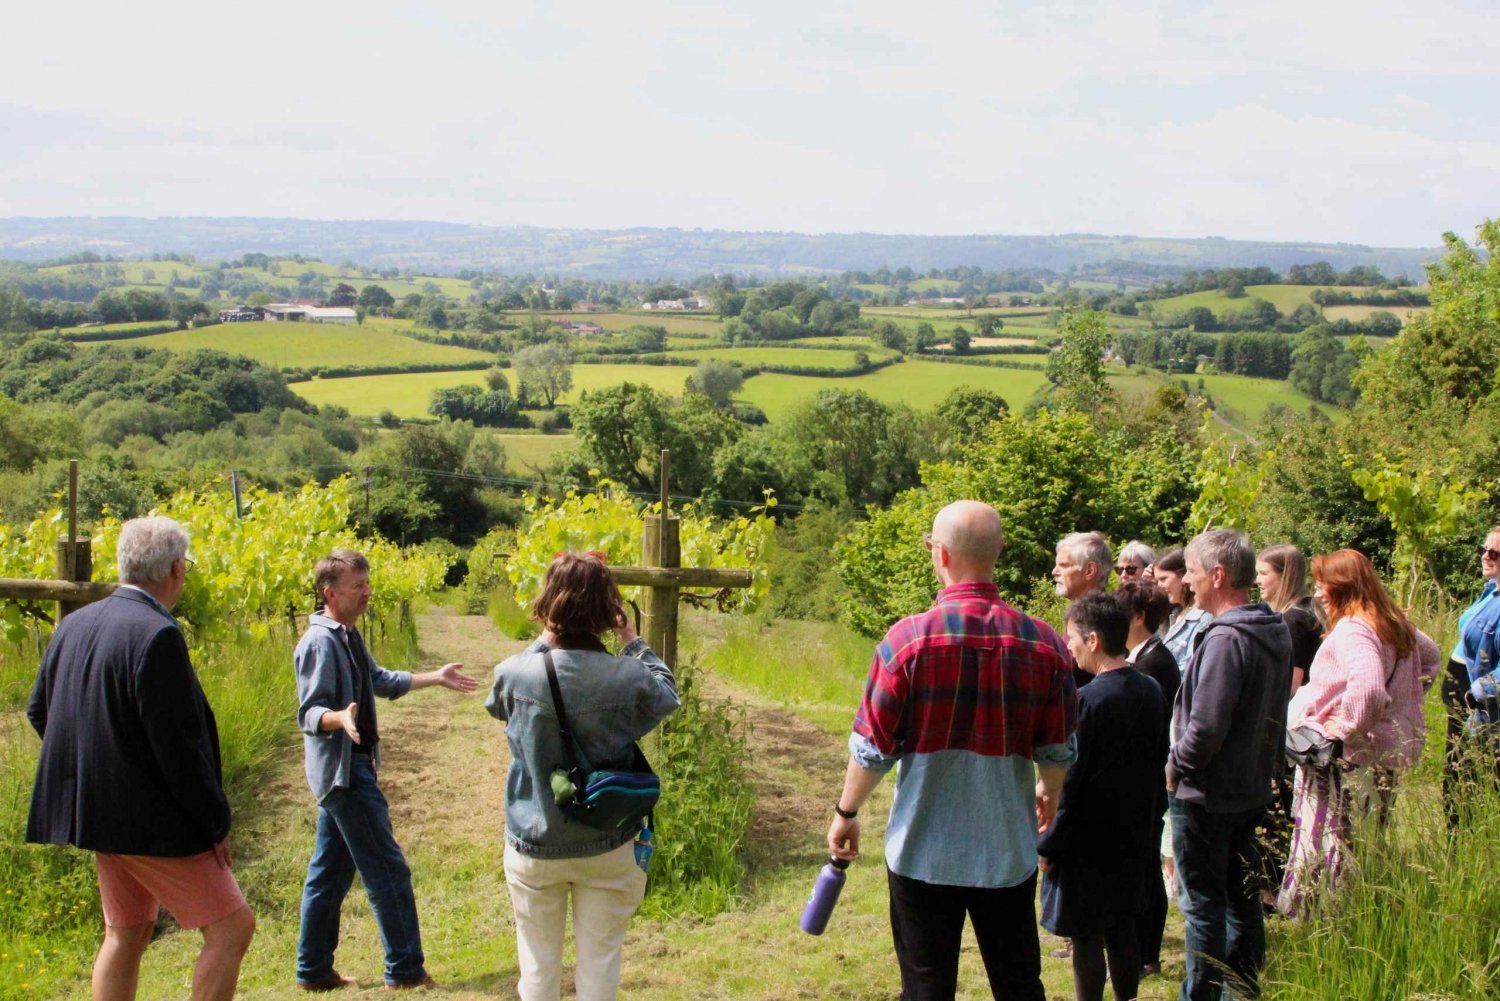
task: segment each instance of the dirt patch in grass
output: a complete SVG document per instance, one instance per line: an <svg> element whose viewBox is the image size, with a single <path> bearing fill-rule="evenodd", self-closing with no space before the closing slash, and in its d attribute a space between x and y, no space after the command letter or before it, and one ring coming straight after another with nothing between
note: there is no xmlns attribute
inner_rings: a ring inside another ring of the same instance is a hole
<svg viewBox="0 0 1500 1001"><path fill-rule="evenodd" d="M388 798L398 836L496 845L497 853L504 840L504 777L511 761L502 728L483 708L494 665L527 645L503 636L485 616L459 615L450 608L437 607L419 617L422 662L418 670L430 670L454 661L464 663L464 672L480 682L479 690L469 696L446 690L422 690L381 709L381 737L383 748L381 785Z"/></svg>

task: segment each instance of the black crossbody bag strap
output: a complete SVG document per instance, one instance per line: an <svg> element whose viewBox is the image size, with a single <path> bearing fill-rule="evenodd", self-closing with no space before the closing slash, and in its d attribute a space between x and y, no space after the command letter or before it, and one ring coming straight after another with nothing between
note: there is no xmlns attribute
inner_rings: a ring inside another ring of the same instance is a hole
<svg viewBox="0 0 1500 1001"><path fill-rule="evenodd" d="M543 656L556 714L563 752L569 775L576 783L580 783L585 770L588 766L572 735L567 720L564 702L550 650L543 650Z"/></svg>

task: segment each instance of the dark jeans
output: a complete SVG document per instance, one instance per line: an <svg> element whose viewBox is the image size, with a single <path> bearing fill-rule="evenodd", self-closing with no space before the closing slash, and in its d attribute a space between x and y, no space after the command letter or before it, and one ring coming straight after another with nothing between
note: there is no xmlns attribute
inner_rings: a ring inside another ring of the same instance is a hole
<svg viewBox="0 0 1500 1001"><path fill-rule="evenodd" d="M353 754L349 788L333 790L320 805L313 855L309 863L302 899L296 975L298 982L309 983L329 976L334 971L334 953L338 943L341 906L357 869L368 895L385 951L385 981L390 983L422 980L426 973L410 870L393 835L387 803L376 782L374 770L367 755Z"/></svg>
<svg viewBox="0 0 1500 1001"><path fill-rule="evenodd" d="M1035 912L1036 873L1018 886L1006 888L974 888L927 883L888 871L891 924L902 980L902 1001L950 1001L955 997L961 938L966 915L971 920L994 998L1010 1001L1046 1001L1040 977L1041 963Z"/></svg>
<svg viewBox="0 0 1500 1001"><path fill-rule="evenodd" d="M1180 887L1179 902L1185 925L1186 975L1179 995L1180 1001L1218 1001L1228 989L1230 996L1255 997L1258 992L1258 974L1265 957L1264 919L1258 888L1259 861L1256 828L1266 812L1263 807L1226 814L1210 813L1201 806L1172 797L1170 803L1174 853Z"/></svg>

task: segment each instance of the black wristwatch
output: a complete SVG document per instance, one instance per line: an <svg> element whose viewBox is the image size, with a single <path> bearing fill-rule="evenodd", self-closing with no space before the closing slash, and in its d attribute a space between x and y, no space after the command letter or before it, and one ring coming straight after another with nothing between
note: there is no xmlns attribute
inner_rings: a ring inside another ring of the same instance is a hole
<svg viewBox="0 0 1500 1001"><path fill-rule="evenodd" d="M839 816L847 820L852 820L857 818L858 814L858 810L846 811L836 801L834 808L835 813Z"/></svg>

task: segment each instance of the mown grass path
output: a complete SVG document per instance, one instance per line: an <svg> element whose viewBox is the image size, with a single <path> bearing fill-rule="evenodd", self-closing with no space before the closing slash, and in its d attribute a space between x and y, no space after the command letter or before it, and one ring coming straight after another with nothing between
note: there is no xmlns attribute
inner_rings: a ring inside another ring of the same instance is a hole
<svg viewBox="0 0 1500 1001"><path fill-rule="evenodd" d="M712 676L701 676L707 692L742 706L748 728L747 774L758 795L745 848L751 873L741 906L709 919L637 920L625 946L621 997L673 1001L806 998L893 999L900 985L890 945L880 839L894 781L885 782L866 810L864 847L828 933L818 939L800 933L796 923L812 879L824 857L823 837L846 759L844 741L771 700ZM422 669L458 659L483 685L474 697L430 690L381 706L384 790L391 803L394 827L412 865L429 969L444 987L433 996L457 999L514 998L517 973L510 904L502 876L504 775L510 760L501 729L482 706L492 666L525 645L504 637L487 619L436 608L420 616ZM266 780L254 807L236 819L237 873L258 914L259 930L241 977L241 998L288 999L307 996L293 987L293 965L301 881L313 838L314 807L303 778L300 742L290 732L285 757ZM357 885L346 903L337 967L362 985L334 997L381 997L381 949L366 898ZM198 936L175 931L162 937L147 954L140 998L184 998ZM976 947L968 935L962 963L960 998L989 997ZM1049 997L1072 997L1067 962L1043 956ZM1174 996L1176 983L1158 978L1143 985L1143 998ZM710 647L723 633L710 624L701 646ZM1044 953L1059 944L1043 935ZM691 790L669 790L669 795L692 796Z"/></svg>

